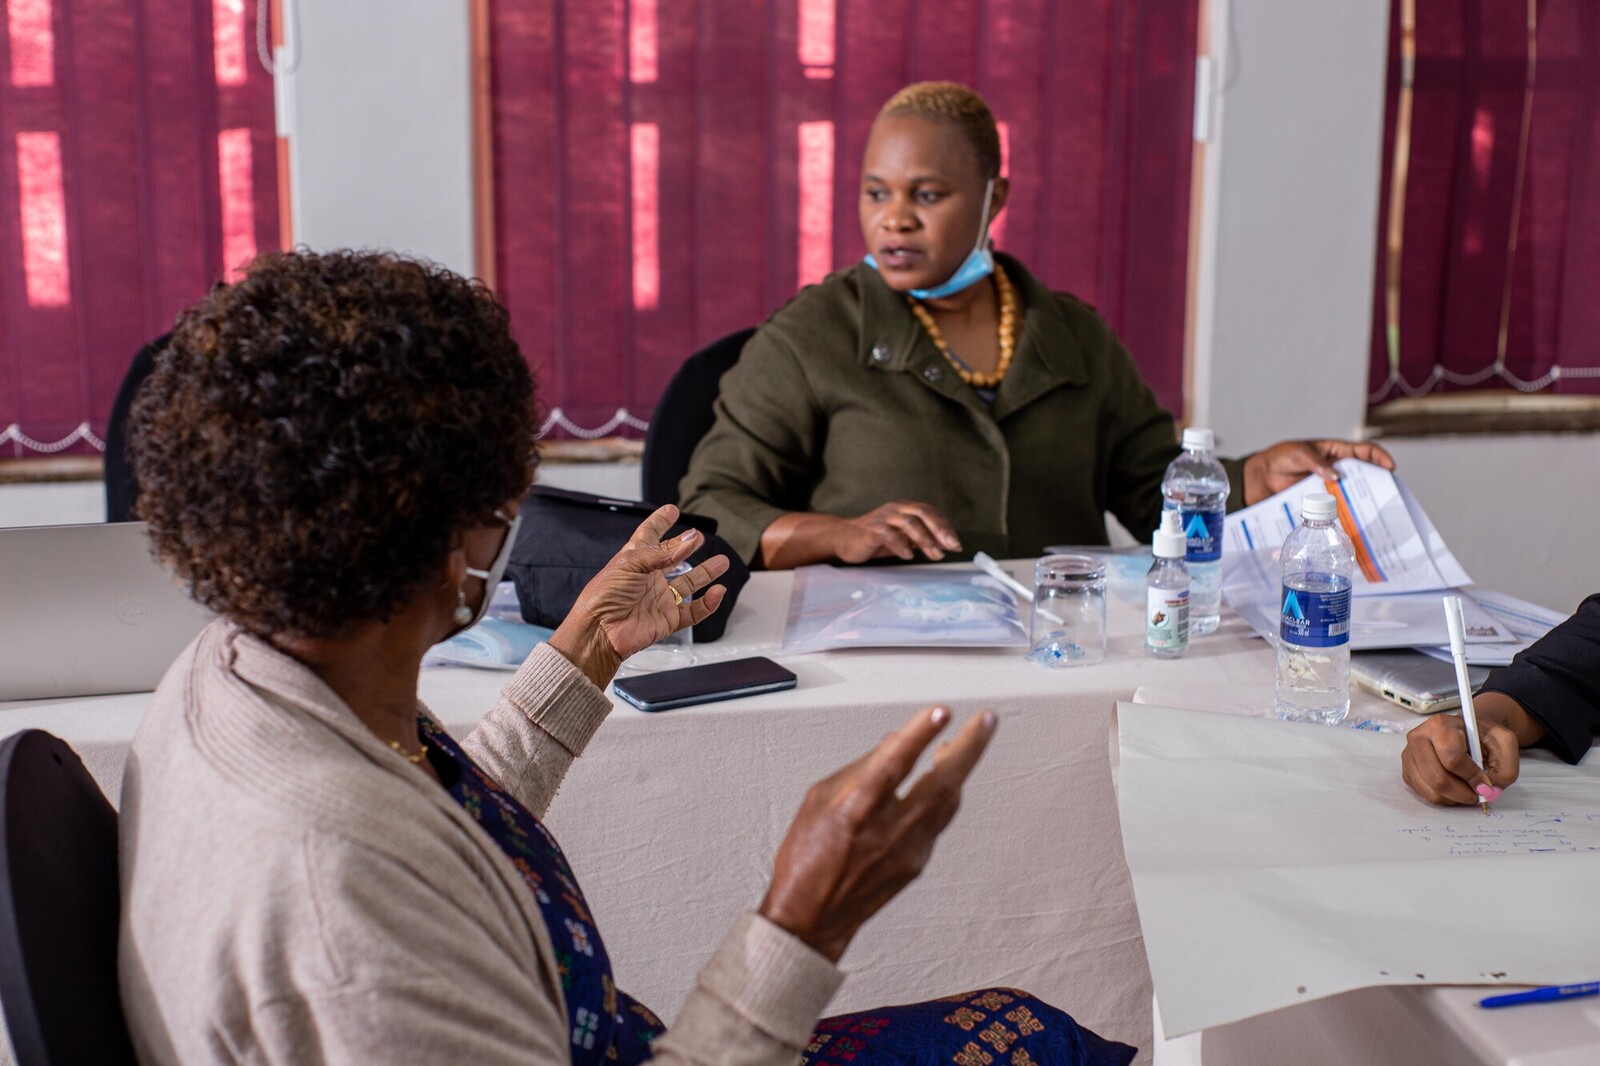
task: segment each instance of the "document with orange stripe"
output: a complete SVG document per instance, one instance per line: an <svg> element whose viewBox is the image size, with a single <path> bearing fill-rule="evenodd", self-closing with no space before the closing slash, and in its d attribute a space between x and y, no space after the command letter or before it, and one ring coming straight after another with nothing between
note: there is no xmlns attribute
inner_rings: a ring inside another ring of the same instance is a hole
<svg viewBox="0 0 1600 1066"><path fill-rule="evenodd" d="M1224 583L1234 568L1260 571L1240 576L1254 583L1260 577L1275 590L1278 581L1276 551L1298 522L1300 500L1312 492L1328 492L1336 498L1339 521L1355 547L1359 571L1353 592L1355 596L1446 590L1472 582L1414 496L1392 472L1360 460L1348 459L1337 463L1338 481L1310 476L1291 488L1227 517L1224 536Z"/></svg>
<svg viewBox="0 0 1600 1066"><path fill-rule="evenodd" d="M1229 516L1224 532L1223 593L1229 605L1264 636L1276 632L1281 595L1278 550L1297 523L1302 498L1315 491L1334 495L1340 522L1355 548L1358 565L1352 592L1351 650L1437 645L1448 639L1438 601L1441 594L1472 582L1416 498L1392 472L1352 458L1337 463L1338 480L1309 477L1285 491ZM1514 641L1512 634L1466 595L1462 599L1469 643Z"/></svg>

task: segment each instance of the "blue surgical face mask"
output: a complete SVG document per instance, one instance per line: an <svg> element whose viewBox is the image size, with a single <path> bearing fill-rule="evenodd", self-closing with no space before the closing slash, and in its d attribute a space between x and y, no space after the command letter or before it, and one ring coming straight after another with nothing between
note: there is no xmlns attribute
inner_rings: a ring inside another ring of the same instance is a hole
<svg viewBox="0 0 1600 1066"><path fill-rule="evenodd" d="M989 211L994 185L994 178L987 181L982 210L982 221L977 241L973 249L949 279L937 286L930 288L909 290L909 295L920 300L939 299L961 292L993 274L994 268L993 254L988 246L989 224ZM879 268L874 257L868 253L864 261L875 270Z"/></svg>

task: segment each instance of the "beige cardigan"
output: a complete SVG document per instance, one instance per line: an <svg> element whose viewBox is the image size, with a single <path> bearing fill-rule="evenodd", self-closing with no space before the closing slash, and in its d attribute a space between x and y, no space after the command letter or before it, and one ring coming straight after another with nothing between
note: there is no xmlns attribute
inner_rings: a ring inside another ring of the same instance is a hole
<svg viewBox="0 0 1600 1066"><path fill-rule="evenodd" d="M382 1063L569 1064L567 1018L552 946L534 897L500 849L440 786L372 735L325 684L301 664L223 620L204 631L164 677L134 741L124 781L121 818L123 915L119 963L123 1003L142 1063ZM750 912L738 921L700 975L676 1022L655 1046L658 1063L793 1063L843 976L827 959ZM543 815L565 773L609 712L607 698L556 651L540 646L462 747L536 814Z"/></svg>

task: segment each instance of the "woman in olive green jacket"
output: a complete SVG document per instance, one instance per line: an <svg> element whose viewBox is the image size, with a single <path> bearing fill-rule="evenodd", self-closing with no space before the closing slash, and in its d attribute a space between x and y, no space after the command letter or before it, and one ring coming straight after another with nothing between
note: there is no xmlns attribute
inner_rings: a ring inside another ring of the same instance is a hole
<svg viewBox="0 0 1600 1066"><path fill-rule="evenodd" d="M1103 512L1110 511L1136 535L1146 538L1158 523L1162 472L1178 453L1174 420L1158 403L1123 346L1092 308L1071 296L1050 291L1013 258L988 252L986 231L1007 200L997 128L987 105L970 89L948 83L924 83L904 89L886 104L872 130L863 165L860 220L869 258L801 292L757 331L721 384L715 425L698 447L681 488L684 509L715 517L722 536L751 563L777 569L817 562L967 555L1031 556L1050 544L1106 542ZM1282 443L1228 465L1233 504L1256 502L1313 472L1332 477L1332 461L1351 455L1393 467L1391 458L1377 445L1310 441Z"/></svg>

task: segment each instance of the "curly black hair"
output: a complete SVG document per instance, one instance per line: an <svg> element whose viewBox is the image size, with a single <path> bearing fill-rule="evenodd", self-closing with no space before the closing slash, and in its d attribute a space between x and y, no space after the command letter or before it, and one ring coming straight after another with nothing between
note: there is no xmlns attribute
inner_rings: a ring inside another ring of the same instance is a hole
<svg viewBox="0 0 1600 1066"><path fill-rule="evenodd" d="M492 522L495 509L526 490L536 458L537 421L532 376L510 332L506 313L486 288L438 266L383 253L299 251L260 256L237 283L219 287L182 314L131 412L130 451L141 492L136 513L149 523L154 550L186 580L195 599L258 634L332 637L359 621L386 619L415 595L468 528Z"/></svg>

